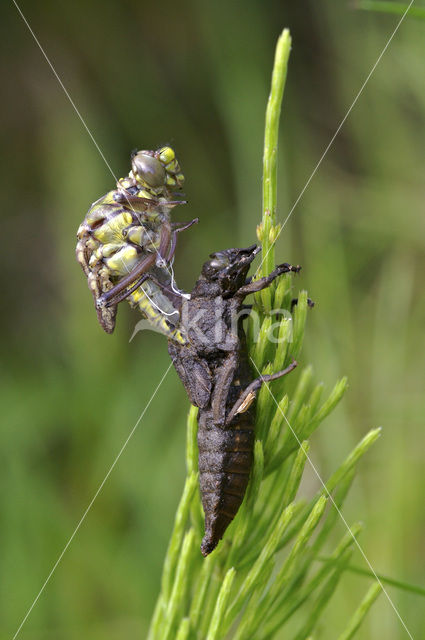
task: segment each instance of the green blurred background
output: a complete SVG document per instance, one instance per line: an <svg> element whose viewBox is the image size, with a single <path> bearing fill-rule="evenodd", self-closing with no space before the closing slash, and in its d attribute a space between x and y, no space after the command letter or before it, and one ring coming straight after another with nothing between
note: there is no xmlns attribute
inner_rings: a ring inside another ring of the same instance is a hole
<svg viewBox="0 0 425 640"><path fill-rule="evenodd" d="M3 274L1 426L0 638L12 637L168 366L166 343L162 336L144 331L128 344L137 316L122 304L114 336L105 335L97 324L92 299L74 253L76 230L91 202L113 187L114 180L11 2L4 4L0 32L6 54L2 60L2 244ZM293 46L284 102L279 159L279 219L285 218L398 21L398 17L355 11L345 2L162 1L22 2L22 9L116 175L127 174L131 149L174 145L186 176L187 208L176 211L175 220L200 216L200 224L181 236L175 268L180 286L190 289L208 252L253 242L261 211L261 170L264 115L276 39L284 25L292 30ZM425 232L424 200L425 88L423 71L425 22L406 19L282 233L276 259L304 265L298 282L317 303L309 318L303 363L313 362L316 378L329 387L345 373L351 382L347 397L312 442L313 460L325 478L369 427L384 425L383 437L368 455L343 512L348 521L361 518L367 527L360 542L376 570L411 583L424 584L424 304L423 287ZM19 636L33 640L88 638L98 640L144 637L159 586L161 566L184 476L185 418L189 404L175 373L170 371ZM347 576L329 607L321 638L336 638L367 587L367 579ZM396 639L408 637L383 595L357 637ZM388 588L415 640L425 636L424 599ZM307 472L306 495L318 485L313 475Z"/></svg>

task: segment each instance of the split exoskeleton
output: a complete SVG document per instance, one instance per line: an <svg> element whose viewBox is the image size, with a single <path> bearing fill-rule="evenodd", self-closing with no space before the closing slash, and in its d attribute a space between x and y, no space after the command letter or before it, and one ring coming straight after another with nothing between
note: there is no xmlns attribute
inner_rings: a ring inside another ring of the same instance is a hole
<svg viewBox="0 0 425 640"><path fill-rule="evenodd" d="M282 371L253 379L251 363L243 323L246 314L241 314L245 297L267 287L281 274L299 271L300 267L293 267L287 263L280 265L268 276L257 280L247 279L249 268L259 249L254 245L245 249L229 249L212 254L210 260L206 262L189 298L181 300L181 314L180 327L187 337L185 345L169 339L169 352L176 370L185 388L191 403L198 407L198 435L200 492L205 516L205 534L200 547L204 557L213 551L240 507L246 491L253 460L256 395L261 386L284 376L296 367L295 361Z"/></svg>

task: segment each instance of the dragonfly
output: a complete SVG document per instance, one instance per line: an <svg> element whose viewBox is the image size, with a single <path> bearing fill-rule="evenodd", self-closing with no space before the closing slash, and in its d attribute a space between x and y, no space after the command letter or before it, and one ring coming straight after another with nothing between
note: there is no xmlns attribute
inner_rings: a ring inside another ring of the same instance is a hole
<svg viewBox="0 0 425 640"><path fill-rule="evenodd" d="M118 303L125 299L142 313L156 329L180 343L184 343L185 339L178 328L179 318L179 299L183 294L175 285L172 266L178 233L196 223L197 219L184 223L173 223L170 219L170 212L175 206L185 203L182 191L184 177L174 150L168 146L153 151L145 150L133 152L131 158L131 171L127 176L117 181L116 189L110 191L92 204L77 232L76 258L83 270L94 299L98 320L105 332L112 333L115 327Z"/></svg>

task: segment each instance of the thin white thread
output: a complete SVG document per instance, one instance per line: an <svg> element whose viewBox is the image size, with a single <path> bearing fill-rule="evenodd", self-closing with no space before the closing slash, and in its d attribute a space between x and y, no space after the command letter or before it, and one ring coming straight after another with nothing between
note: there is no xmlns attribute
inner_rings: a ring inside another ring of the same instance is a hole
<svg viewBox="0 0 425 640"><path fill-rule="evenodd" d="M171 276L171 287L174 293L188 300L192 299L191 298L191 295L182 291L178 289L177 284L175 280L174 270L173 268L174 258L173 258L169 265L170 266Z"/></svg>
<svg viewBox="0 0 425 640"><path fill-rule="evenodd" d="M258 272L298 203L303 195L353 108L374 71L408 12L414 1L411 1L366 79L321 157L294 204L277 235L263 259L257 271ZM96 499L143 416L173 364L170 364L146 406L94 496L73 533L23 620L13 638L15 640L21 629L41 595L62 558ZM12 1L30 32L63 90L116 182L116 177L99 146L72 99L37 38L17 3L16 0ZM413 638L386 590L374 570L346 521L311 460L307 452L303 449L307 459L319 479L364 558L409 636L413 640ZM302 445L272 393L268 384L263 380L271 396L284 418L301 448ZM127 198L127 203L138 218L137 214ZM254 365L262 377L252 358L251 359Z"/></svg>
<svg viewBox="0 0 425 640"><path fill-rule="evenodd" d="M21 629L48 583L53 574L73 539L109 476L143 416L153 399L166 376L172 365L170 364L138 420L136 423L114 462L97 491L94 497L87 508L67 544L52 569L36 598L27 613L13 638L15 640ZM117 177L111 167L89 128L58 74L19 6L15 0L12 1L32 36L53 73L81 122L115 181L118 182ZM128 199L127 194L124 194L132 211L140 222L139 212L135 211ZM148 229L145 230L151 242L153 241ZM159 255L159 251L155 252Z"/></svg>
<svg viewBox="0 0 425 640"><path fill-rule="evenodd" d="M152 300L143 287L143 285L140 285L143 292L146 297L153 306L162 314L169 317L180 313L177 310L173 311L174 312L169 313L163 310Z"/></svg>
<svg viewBox="0 0 425 640"><path fill-rule="evenodd" d="M15 0L12 1L35 41L56 78L76 113L87 132L113 177L117 182L117 178L90 130L67 90L40 43L20 8Z"/></svg>
<svg viewBox="0 0 425 640"><path fill-rule="evenodd" d="M292 207L284 221L275 238L271 244L267 252L262 258L261 264L259 266L256 271L256 275L258 274L272 248L275 244L282 231L302 197L332 145L355 105L373 73L386 51L393 38L398 30L412 5L414 0L411 1L396 26L390 37L379 56L366 78L348 110L336 130L330 141L319 160Z"/></svg>
<svg viewBox="0 0 425 640"><path fill-rule="evenodd" d="M280 234L285 226L309 185L332 145L372 75L406 16L414 1L415 0L411 0L379 56L354 99L351 105L340 123L326 148L285 219L276 237L271 244L267 252L262 258L261 263L256 272L258 273ZM409 637L413 640L413 637L407 627L399 612L381 581L377 575L370 562L359 543L327 488L315 466L308 454L303 447L299 439L275 398L267 382L266 383L252 358L252 362L267 388L268 391L295 438L298 444L303 451L312 468L333 504L344 524L385 595Z"/></svg>
<svg viewBox="0 0 425 640"><path fill-rule="evenodd" d="M314 472L322 485L327 495L330 499L332 503L360 552L388 600L408 635L411 640L414 640L411 634L383 584L379 578L370 562L339 508L336 503L333 497L327 488L318 471L305 448L303 447L301 442L275 397L272 392L269 385L264 379L252 357L250 357L252 363L266 387L276 406L283 417Z"/></svg>
<svg viewBox="0 0 425 640"><path fill-rule="evenodd" d="M172 312L167 312L154 302L152 298L150 297L141 283L140 288L145 296L154 307L163 315L167 317L173 317L171 316L179 315L179 311L177 309ZM187 299L190 299L190 294L186 294L175 288L175 280L173 267L174 257L169 264L169 272L171 276L171 287L174 293L178 295ZM129 269L125 263L123 258L121 257L122 264L129 274L130 273Z"/></svg>
<svg viewBox="0 0 425 640"><path fill-rule="evenodd" d="M106 475L77 525L72 534L47 577L40 590L30 607L14 635L12 640L16 639L26 621L43 592L75 536L90 510L123 452L158 391L173 364L170 363L148 402L121 448Z"/></svg>
<svg viewBox="0 0 425 640"><path fill-rule="evenodd" d="M11 0L15 6L41 52L69 101L92 141L117 184L118 180L117 177L112 169L100 147L89 128L62 81L60 77L35 34L19 6L15 0ZM123 193L128 205L139 221L142 225L138 212L133 207L128 198L127 193ZM146 227L145 231L151 243L153 244L152 238L148 229ZM157 255L160 255L157 249L156 251ZM167 264L165 266L168 272Z"/></svg>
<svg viewBox="0 0 425 640"><path fill-rule="evenodd" d="M165 311L158 306L149 296L144 288L142 282L139 287L142 291L145 297L148 299L152 306L156 308L159 312L165 316L169 317L179 315L178 309L170 313ZM121 260L122 264L127 271L127 273L131 273L129 269L121 256ZM171 271L172 275L172 280L174 276L174 273L172 269L172 264L170 264ZM145 312L141 310L143 313Z"/></svg>

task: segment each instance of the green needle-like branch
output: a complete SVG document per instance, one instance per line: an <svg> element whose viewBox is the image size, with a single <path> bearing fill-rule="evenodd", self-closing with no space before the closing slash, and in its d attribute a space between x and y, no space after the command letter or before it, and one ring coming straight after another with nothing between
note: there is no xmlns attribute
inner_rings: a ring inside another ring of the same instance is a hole
<svg viewBox="0 0 425 640"><path fill-rule="evenodd" d="M148 640L224 640L231 637L235 640L272 640L284 627L288 640L298 640L317 637L318 625L325 625L323 637L332 637L332 629L327 629L323 611L332 605L332 597L347 569L362 527L355 522L335 547L335 530L359 463L379 435L380 429L371 430L324 483L313 499L307 502L297 497L310 449L314 448L309 439L341 400L347 388L347 380L343 377L324 399L323 384L315 384L312 366L300 366L290 376L296 387L289 394L286 377L273 383L273 388L264 385L258 394L254 462L244 502L217 548L206 558L202 557L199 547L203 533L203 515L198 486L197 411L193 406L188 415L186 456L187 476L165 560L160 593L151 624ZM248 341L253 367L265 374L283 369L301 353L306 322L310 313L307 302L307 292L292 292L293 278L292 274L281 277L272 293L268 289L256 295L255 302L262 319L256 341L251 327L248 331ZM289 31L284 30L278 41L270 95L267 107L264 155L263 216L258 235L263 247L263 275L274 268L274 242L279 230L276 219L277 171L277 150L280 112L291 43ZM347 640L352 637L378 594L378 589L374 583L339 640ZM278 340L270 340L271 311L279 308L278 325L274 333ZM293 620L296 614L303 624L294 631ZM298 297L298 304L292 310L291 299Z"/></svg>
<svg viewBox="0 0 425 640"><path fill-rule="evenodd" d="M408 7L410 3L404 3L381 0L357 0L354 8L365 10L398 15L403 15ZM421 19L425 19L425 8L412 6L407 13L407 17L411 17Z"/></svg>
<svg viewBox="0 0 425 640"><path fill-rule="evenodd" d="M363 576L372 580L377 578L383 584L395 587L401 590L420 596L425 597L425 588L420 586L401 581L379 573L374 574L370 570L354 565L349 565L346 570L352 573ZM325 563L331 563L333 562L332 558L324 557L319 557L318 560Z"/></svg>
<svg viewBox="0 0 425 640"><path fill-rule="evenodd" d="M354 637L355 634L361 625L367 613L383 589L379 583L373 583L367 592L359 607L355 612L348 625L345 631L339 636L338 640L349 640Z"/></svg>
<svg viewBox="0 0 425 640"><path fill-rule="evenodd" d="M277 196L277 167L279 124L283 94L285 85L289 58L291 47L291 37L288 29L284 29L277 43L269 97L266 110L263 161L263 188L262 221L257 230L257 234L262 246L262 259L261 275L266 275L273 270L275 263L275 257L274 244L280 229L276 224ZM260 297L266 310L270 310L272 306L271 290L267 289L261 292Z"/></svg>

